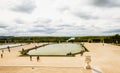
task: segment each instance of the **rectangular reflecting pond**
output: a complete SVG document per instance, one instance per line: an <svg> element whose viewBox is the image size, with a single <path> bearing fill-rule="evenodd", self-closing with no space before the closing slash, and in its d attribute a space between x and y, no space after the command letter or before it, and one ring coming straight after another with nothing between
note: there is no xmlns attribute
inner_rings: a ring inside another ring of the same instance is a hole
<svg viewBox="0 0 120 73"><path fill-rule="evenodd" d="M81 52L81 51L85 51L85 50L80 44L66 43L61 43L59 44L52 44L42 47L37 48L29 51L27 54L30 55L62 55L73 54Z"/></svg>

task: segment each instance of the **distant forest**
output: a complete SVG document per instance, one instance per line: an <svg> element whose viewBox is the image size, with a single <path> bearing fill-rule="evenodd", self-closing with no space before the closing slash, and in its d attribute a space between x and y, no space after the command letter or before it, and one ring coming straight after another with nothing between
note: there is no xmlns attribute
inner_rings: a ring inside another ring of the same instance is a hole
<svg viewBox="0 0 120 73"><path fill-rule="evenodd" d="M66 42L66 40L67 40L72 37L64 37L50 36L0 36L0 43L29 43L38 42L36 43L41 42ZM106 36L84 36L74 37L75 39L68 42L91 42L89 43L94 42L100 42L111 43L115 43L120 44L120 35L118 34L114 34L116 35Z"/></svg>

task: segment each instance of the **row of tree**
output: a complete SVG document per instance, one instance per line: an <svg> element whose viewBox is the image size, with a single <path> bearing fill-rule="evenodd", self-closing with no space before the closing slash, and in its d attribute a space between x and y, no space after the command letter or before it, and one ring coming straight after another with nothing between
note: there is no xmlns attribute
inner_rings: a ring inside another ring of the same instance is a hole
<svg viewBox="0 0 120 73"><path fill-rule="evenodd" d="M42 37L43 36L38 36L24 37L23 36L21 37L8 36L10 37L6 36L8 37L1 36L3 37L0 37L0 43L25 43L40 42L66 42L66 40L67 40L72 37L53 37L55 36L51 37L53 36L49 37L44 36ZM120 43L120 35L118 34L110 36L87 36L75 37L75 40L68 41L71 42L98 42L113 43Z"/></svg>

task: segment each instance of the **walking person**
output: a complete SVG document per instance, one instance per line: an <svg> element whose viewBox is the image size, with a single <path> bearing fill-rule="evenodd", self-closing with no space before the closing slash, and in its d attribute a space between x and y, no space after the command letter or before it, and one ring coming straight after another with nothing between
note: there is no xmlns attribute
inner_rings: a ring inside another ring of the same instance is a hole
<svg viewBox="0 0 120 73"><path fill-rule="evenodd" d="M37 46L35 44L35 50L37 50Z"/></svg>
<svg viewBox="0 0 120 73"><path fill-rule="evenodd" d="M2 48L2 53L4 53L4 50Z"/></svg>
<svg viewBox="0 0 120 73"><path fill-rule="evenodd" d="M7 47L9 52L10 52L10 47L9 46Z"/></svg>
<svg viewBox="0 0 120 73"><path fill-rule="evenodd" d="M30 56L30 61L32 61L32 56Z"/></svg>
<svg viewBox="0 0 120 73"><path fill-rule="evenodd" d="M23 53L25 51L23 47L22 50Z"/></svg>
<svg viewBox="0 0 120 73"><path fill-rule="evenodd" d="M80 52L81 54L82 57L84 52L83 50Z"/></svg>
<svg viewBox="0 0 120 73"><path fill-rule="evenodd" d="M3 54L1 54L1 58L3 58Z"/></svg>
<svg viewBox="0 0 120 73"><path fill-rule="evenodd" d="M104 47L104 42L103 45Z"/></svg>
<svg viewBox="0 0 120 73"><path fill-rule="evenodd" d="M37 63L40 59L39 56L37 56Z"/></svg>

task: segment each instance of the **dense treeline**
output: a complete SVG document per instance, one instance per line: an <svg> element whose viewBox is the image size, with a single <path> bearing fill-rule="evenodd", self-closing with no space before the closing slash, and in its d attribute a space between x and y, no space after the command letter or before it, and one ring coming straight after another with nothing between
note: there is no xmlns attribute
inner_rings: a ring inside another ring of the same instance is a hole
<svg viewBox="0 0 120 73"><path fill-rule="evenodd" d="M0 39L0 43L25 43L40 42L66 42L66 40L68 40L70 38L72 37L51 37L53 36L49 37L43 37L39 36L25 37L18 37L10 36L4 37L6 36L1 36ZM118 34L110 36L85 36L81 37L83 36L79 37L75 37L75 40L71 40L70 42L98 42L113 43L120 43L120 35Z"/></svg>
<svg viewBox="0 0 120 73"><path fill-rule="evenodd" d="M9 43L26 43L39 42L60 42L58 41L63 42L64 42L71 37L43 37L39 36L25 37L16 37L12 36L14 37L8 37L10 38L6 37L8 38L4 37L6 38L0 38L0 43L6 43L4 42Z"/></svg>

